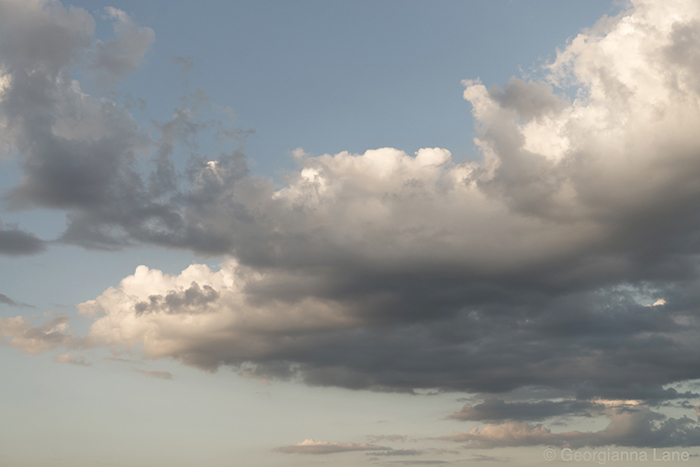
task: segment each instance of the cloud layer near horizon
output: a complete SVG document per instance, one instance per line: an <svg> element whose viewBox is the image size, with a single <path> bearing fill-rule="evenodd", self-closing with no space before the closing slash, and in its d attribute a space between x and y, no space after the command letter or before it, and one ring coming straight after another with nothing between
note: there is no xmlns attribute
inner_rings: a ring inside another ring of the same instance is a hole
<svg viewBox="0 0 700 467"><path fill-rule="evenodd" d="M170 121L157 124L161 139L153 142L125 108L108 99L89 96L72 77L73 67L86 66L100 86L113 87L140 63L154 35L117 9L108 12L115 24L114 42L94 42L94 18L80 9L66 9L56 2L0 2L0 136L9 154L17 154L24 178L5 197L17 209L36 207L66 210L69 223L60 241L90 248L115 249L142 243L228 256L218 271L196 264L176 276L142 266L119 284L78 308L95 319L86 341L116 348L142 346L145 358L171 358L212 371L223 364L262 378L297 379L312 385L396 391L435 388L490 394L540 386L586 401L596 398L641 400L650 403L692 397L667 386L700 377L698 269L700 180L700 33L700 5L690 0L659 2L639 0L620 16L603 19L562 48L537 82L511 78L502 88L465 80L464 98L472 105L483 160L455 164L446 148L424 148L412 156L391 148L313 157L298 149L294 154L299 170L289 174L283 186L250 173L240 150L211 160L195 156L181 173L172 159L175 145L189 142L202 125L193 108L178 108ZM508 408L534 414L500 424L496 415L482 416L496 427L470 433L460 441L484 442L488 433L506 429L542 443L561 439L523 421L582 412L582 406L535 405ZM0 322L11 343L32 353L73 342L53 322L36 329L19 317ZM154 170L146 175L138 167L139 158L153 150ZM555 92L555 87L575 90L574 98ZM683 428L687 440L696 436L695 428ZM470 421L483 415L463 412Z"/></svg>
<svg viewBox="0 0 700 467"><path fill-rule="evenodd" d="M604 411L610 422L606 428L598 431L588 432L574 431L554 432L541 424L535 425L522 422L509 422L486 425L482 428L475 426L468 432L457 432L439 438L443 440L464 443L466 447L477 448L488 448L544 445L566 447L576 449L584 447L597 447L613 445L646 448L700 446L700 426L696 421L685 416L680 418L669 418L644 406L637 404L620 404L607 407Z"/></svg>
<svg viewBox="0 0 700 467"><path fill-rule="evenodd" d="M393 448L364 443L339 442L317 441L311 439L307 439L297 444L275 448L275 451L285 453L308 454L331 454L344 452L361 451L392 451Z"/></svg>

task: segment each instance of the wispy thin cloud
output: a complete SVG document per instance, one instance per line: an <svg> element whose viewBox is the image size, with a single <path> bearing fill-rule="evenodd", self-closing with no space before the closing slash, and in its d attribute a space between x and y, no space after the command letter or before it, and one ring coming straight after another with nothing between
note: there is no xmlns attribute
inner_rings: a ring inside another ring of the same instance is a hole
<svg viewBox="0 0 700 467"><path fill-rule="evenodd" d="M273 451L290 454L310 454L315 455L332 454L356 451L391 451L393 448L364 443L340 442L316 441L310 438L296 444L278 447Z"/></svg>
<svg viewBox="0 0 700 467"><path fill-rule="evenodd" d="M22 302L18 302L12 299L6 295L0 293L0 304L3 304L8 305L13 307L26 308L36 308L33 306Z"/></svg>
<svg viewBox="0 0 700 467"><path fill-rule="evenodd" d="M169 380L173 379L173 374L167 371L159 370L144 370L133 368L132 371L143 375L148 377Z"/></svg>
<svg viewBox="0 0 700 467"><path fill-rule="evenodd" d="M91 366L92 364L91 362L87 361L82 353L74 354L64 353L54 358L54 362L63 363L82 366Z"/></svg>

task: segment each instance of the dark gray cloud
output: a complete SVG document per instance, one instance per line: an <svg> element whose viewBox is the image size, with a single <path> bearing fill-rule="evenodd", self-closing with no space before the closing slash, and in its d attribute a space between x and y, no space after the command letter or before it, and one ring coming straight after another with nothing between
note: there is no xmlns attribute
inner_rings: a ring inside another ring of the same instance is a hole
<svg viewBox="0 0 700 467"><path fill-rule="evenodd" d="M14 307L23 307L34 308L33 306L25 303L19 302L16 301L5 295L0 293L0 304L3 304L8 305Z"/></svg>
<svg viewBox="0 0 700 467"><path fill-rule="evenodd" d="M17 302L16 302L5 295L4 294L0 294L0 303L1 303L12 306L18 306Z"/></svg>
<svg viewBox="0 0 700 467"><path fill-rule="evenodd" d="M12 256L29 255L41 252L45 249L45 242L32 234L21 230L13 229L0 229L0 254Z"/></svg>
<svg viewBox="0 0 700 467"><path fill-rule="evenodd" d="M442 320L420 321L400 325L387 325L336 333L326 339L317 338L307 349L296 349L289 360L302 362L302 375L309 384L405 389L430 386L490 393L510 391L519 387L543 385L570 389L587 398L598 396L652 399L676 398L679 394L672 389L662 389L661 385L679 380L696 378L694 371L696 345L685 327L675 324L674 320L694 320L694 313L674 312L666 307L643 307L621 292L606 294L597 293L566 296L552 302L536 300L528 306L521 302L518 312L499 303L484 302L481 307L452 314L449 309L432 308L445 316ZM409 303L402 302L397 307L410 310ZM319 354L313 353L321 344L325 350ZM619 304L611 312L610 303L616 300ZM278 371L270 364L269 372ZM267 370L263 362L261 371Z"/></svg>
<svg viewBox="0 0 700 467"><path fill-rule="evenodd" d="M201 289L197 283L193 281L190 287L180 292L170 292L164 297L160 295L150 295L148 302L139 302L134 306L136 313L153 312L163 310L169 313L193 313L206 311L206 305L219 299L219 293L210 286L206 285Z"/></svg>
<svg viewBox="0 0 700 467"><path fill-rule="evenodd" d="M500 104L503 108L512 110L516 112L519 118L525 121L529 121L535 118L562 110L569 103L553 93L553 88L551 85L544 83L527 82L517 78L511 77L502 90L496 84L490 88L489 93L492 99Z"/></svg>
<svg viewBox="0 0 700 467"><path fill-rule="evenodd" d="M144 349L163 349L159 335L161 326L177 326L178 319L170 309L156 307L151 313L139 313L135 306L153 295L183 297L195 279L203 291L206 284L219 294L195 309L180 308L176 313L189 312L190 325L182 331L190 343L167 355L209 370L223 364L241 368L245 362L247 374L263 379L299 379L311 385L412 392L416 388L436 388L493 394L524 388L548 387L560 390L560 396L575 396L582 400L565 402L481 404L462 416L476 420L500 419L535 420L558 415L581 415L597 407L590 399L641 399L651 403L699 396L695 392L681 391L666 385L698 378L698 342L693 337L697 318L693 310L674 302L668 290L669 303L653 307L640 304L634 299L639 290L615 290L565 294L555 299L539 294L519 303L503 303L509 292L465 289L441 303L428 294L431 284L403 280L407 292L391 295L380 285L383 295L341 300L332 295L322 300L314 277L295 276L294 287L285 285L287 279L273 272L261 277L234 262L215 272L205 268L188 270L164 283L160 271L139 268L123 285L80 307L83 313L100 315L91 337L116 344L121 342L113 321L125 315L135 317L128 328L146 340ZM206 329L211 319L219 322L220 332L215 340ZM424 316L420 310L431 305L436 316ZM144 288L144 284L159 283L159 289ZM315 293L294 298L306 288ZM463 301L474 303L466 309L459 309ZM694 284L682 296L691 295ZM223 283L231 279L236 287Z"/></svg>
<svg viewBox="0 0 700 467"><path fill-rule="evenodd" d="M89 46L95 27L95 22L92 16L82 9L67 9L57 2L37 2L31 5L20 2L4 1L0 6L2 25L0 48L1 59L4 65L10 65L14 68L35 69L39 75L55 75L67 66L77 63L83 50ZM41 105L43 96L38 94L35 99L27 101L26 106ZM3 69L4 74L14 70ZM33 110L40 110L36 106Z"/></svg>
<svg viewBox="0 0 700 467"><path fill-rule="evenodd" d="M508 420L517 421L538 421L548 418L560 416L583 416L590 417L593 412L600 412L603 406L594 402L573 400L555 401L520 402L508 402L495 398L490 398L477 405L465 404L461 410L449 416L450 419L469 421L482 421L495 422Z"/></svg>

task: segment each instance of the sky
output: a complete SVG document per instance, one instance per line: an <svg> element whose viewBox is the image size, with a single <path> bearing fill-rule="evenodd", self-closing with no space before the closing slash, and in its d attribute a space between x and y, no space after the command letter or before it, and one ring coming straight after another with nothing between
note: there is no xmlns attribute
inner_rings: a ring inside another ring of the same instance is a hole
<svg viewBox="0 0 700 467"><path fill-rule="evenodd" d="M0 391L0 465L24 467L113 465L138 467L237 466L543 465L660 463L683 466L700 455L700 219L697 208L700 197L700 5L696 0L572 1L325 1L137 2L0 0L0 363L4 376Z"/></svg>

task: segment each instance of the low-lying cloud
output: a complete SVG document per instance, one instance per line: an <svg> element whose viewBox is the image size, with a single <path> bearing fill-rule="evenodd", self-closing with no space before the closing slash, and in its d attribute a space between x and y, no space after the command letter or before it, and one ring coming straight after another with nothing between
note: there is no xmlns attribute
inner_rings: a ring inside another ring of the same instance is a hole
<svg viewBox="0 0 700 467"><path fill-rule="evenodd" d="M560 416L591 416L593 412L600 412L605 406L592 401L567 400L561 401L513 402L507 402L494 398L490 398L477 405L465 404L461 410L449 416L449 419L468 421L499 421L503 420L520 421L533 421Z"/></svg>
<svg viewBox="0 0 700 467"><path fill-rule="evenodd" d="M145 376L153 378L170 380L173 379L172 373L162 370L149 370L133 369L134 372L141 374Z"/></svg>
<svg viewBox="0 0 700 467"><path fill-rule="evenodd" d="M610 422L604 430L589 432L574 431L556 432L540 424L535 425L523 422L509 422L494 424L488 424L481 428L474 426L469 432L457 432L441 437L442 440L463 443L466 448L489 448L546 445L572 448L597 447L612 445L646 448L677 447L696 446L700 444L700 423L685 416L678 418L669 418L642 405L615 404L607 407L606 414Z"/></svg>
<svg viewBox="0 0 700 467"><path fill-rule="evenodd" d="M391 448L364 443L340 442L316 441L312 439L308 439L293 445L284 446L273 449L278 452L290 454L332 454L344 452L361 451L391 451Z"/></svg>
<svg viewBox="0 0 700 467"><path fill-rule="evenodd" d="M62 363L77 365L82 366L91 366L92 364L91 362L87 361L82 353L73 354L66 353L56 356L54 359L55 362Z"/></svg>

